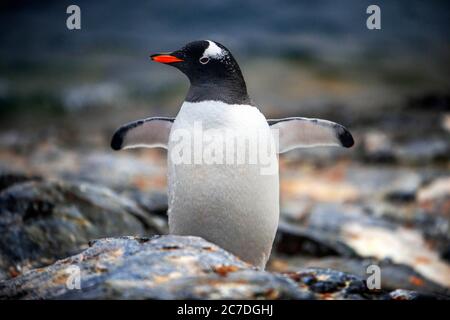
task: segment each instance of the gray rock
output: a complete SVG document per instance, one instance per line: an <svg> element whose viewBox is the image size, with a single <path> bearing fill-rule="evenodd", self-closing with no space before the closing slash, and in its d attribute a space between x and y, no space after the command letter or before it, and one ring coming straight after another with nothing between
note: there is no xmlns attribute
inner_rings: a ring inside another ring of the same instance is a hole
<svg viewBox="0 0 450 320"><path fill-rule="evenodd" d="M412 141L403 145L399 146L396 152L396 156L401 162L411 164L426 164L435 161L448 161L450 152L450 145L447 138L437 138L433 139L428 139L418 140Z"/></svg>
<svg viewBox="0 0 450 320"><path fill-rule="evenodd" d="M394 300L433 300L436 298L433 296L419 293L419 292L401 289L397 289L389 293L389 297ZM447 299L444 297L440 298L443 299Z"/></svg>
<svg viewBox="0 0 450 320"><path fill-rule="evenodd" d="M0 172L0 191L1 191L15 184L28 181L38 181L42 180L41 177L36 176L32 176L25 174L17 172L12 172L7 171L3 172Z"/></svg>
<svg viewBox="0 0 450 320"><path fill-rule="evenodd" d="M366 161L380 163L388 163L394 161L394 148L391 137L385 132L380 131L376 131L370 132L370 131L363 135L362 147L363 155L363 159Z"/></svg>
<svg viewBox="0 0 450 320"><path fill-rule="evenodd" d="M360 165L348 167L347 176L347 181L353 185L358 186L361 196L371 198L377 195L383 195L389 197L393 195L394 199L396 194L400 195L405 194L410 197L414 198L415 193L423 181L423 174L419 171L407 168L403 168L383 166L377 166L365 167Z"/></svg>
<svg viewBox="0 0 450 320"><path fill-rule="evenodd" d="M329 203L317 203L309 207L299 218L294 215L295 214L282 212L277 233L277 250L281 253L290 255L299 254L319 257L326 256L342 256L349 257L356 256L355 252L342 236L343 228L347 225L356 223L360 225L378 227L389 230L395 229L396 225L390 221L381 217L371 214L369 209L360 205L351 204Z"/></svg>
<svg viewBox="0 0 450 320"><path fill-rule="evenodd" d="M291 257L297 256L306 257L332 257L355 258L361 259L370 258L381 260L389 259L413 269L420 277L412 275L413 271L406 268L385 268L387 273L393 272L391 279L397 278L401 280L392 282L398 286L404 281L409 282L412 276L414 280L420 278L418 282L425 285L423 278L428 279L436 286L450 287L450 280L448 276L449 266L447 262L448 238L445 233L448 232L448 224L443 218L428 216L414 212L409 221L383 213L384 210L380 204L366 207L354 204L333 204L318 204L306 211L298 218L291 214L281 218L275 245L275 253ZM419 289L410 286L407 282L405 289ZM338 266L337 270L344 270ZM305 266L300 263L296 266Z"/></svg>
<svg viewBox="0 0 450 320"><path fill-rule="evenodd" d="M304 299L313 297L309 292L299 289L295 282L287 277L258 270L216 246L197 237L163 236L150 238L139 238L131 237L103 239L91 243L92 247L79 254L63 260L43 269L36 269L14 279L0 283L0 297L7 298L36 299L196 299L231 298L285 298ZM69 290L66 283L70 273L66 272L67 268L74 265L81 269L81 290Z"/></svg>
<svg viewBox="0 0 450 320"><path fill-rule="evenodd" d="M15 276L30 268L50 264L56 260L78 252L86 247L89 240L101 237L129 235L152 235L156 233L161 234L164 230L158 222L140 208L132 201L108 189L85 183L72 184L55 181L30 181L12 185L0 192L0 253L0 277Z"/></svg>
<svg viewBox="0 0 450 320"><path fill-rule="evenodd" d="M156 180L160 177L164 177L166 173L162 167L156 165L152 162L143 160L127 154L114 154L110 152L92 152L85 154L70 154L65 150L56 149L53 155L43 151L37 154L33 155L33 162L48 176L55 176L63 180L89 182L99 185L103 185L119 192L126 191L141 183L145 184ZM149 192L151 188L145 187L139 189ZM48 165L42 165L43 163Z"/></svg>
<svg viewBox="0 0 450 320"><path fill-rule="evenodd" d="M313 268L306 268L297 272L289 273L289 276L298 283L300 287L305 287L314 294L317 299L338 300L353 299L351 300L374 299L378 299L384 296L381 291L372 291L368 289L363 279L353 275L331 269Z"/></svg>
<svg viewBox="0 0 450 320"><path fill-rule="evenodd" d="M149 194L150 193L143 192L137 189L131 189L130 189L122 193L129 198L134 200L142 209L149 213L153 215L157 215L167 220L168 218L167 214L168 208L168 201L167 192L163 192L155 191Z"/></svg>
<svg viewBox="0 0 450 320"><path fill-rule="evenodd" d="M280 221L275 242L275 248L276 252L288 255L294 255L298 254L317 257L332 256L342 256L351 257L356 255L354 250L341 241L332 233L325 233L313 228L308 228L287 223L283 221Z"/></svg>
<svg viewBox="0 0 450 320"><path fill-rule="evenodd" d="M128 237L102 239L91 242L91 247L79 254L59 261L45 268L35 269L13 279L0 282L0 298L5 299L392 299L398 297L398 292L391 296L389 292L368 290L363 280L356 276L329 269L309 268L286 274L272 273L256 269L215 245L197 237L179 236L155 236L150 238ZM70 287L74 266L79 268L80 280L80 289ZM419 295L402 295L413 299Z"/></svg>
<svg viewBox="0 0 450 320"><path fill-rule="evenodd" d="M96 84L92 84L75 87L67 89L62 98L62 103L64 107L70 111L77 111L92 107L118 105L124 101L126 93L123 87L114 83L98 83Z"/></svg>
<svg viewBox="0 0 450 320"><path fill-rule="evenodd" d="M418 193L418 200L419 204L424 210L427 214L435 216L440 216L450 218L450 177L448 173L434 180L429 184L420 189Z"/></svg>
<svg viewBox="0 0 450 320"><path fill-rule="evenodd" d="M395 263L389 259L381 260L338 257L310 258L308 259L296 257L282 256L273 257L272 265L276 260L279 266L281 263L285 272L291 272L297 270L301 267L309 267L339 270L346 273L354 275L363 279L367 278L372 274L367 272L368 265L376 265L380 267L381 275L381 288L386 291L401 289L419 292L423 294L450 296L450 290L439 285L427 279L410 267L405 265Z"/></svg>

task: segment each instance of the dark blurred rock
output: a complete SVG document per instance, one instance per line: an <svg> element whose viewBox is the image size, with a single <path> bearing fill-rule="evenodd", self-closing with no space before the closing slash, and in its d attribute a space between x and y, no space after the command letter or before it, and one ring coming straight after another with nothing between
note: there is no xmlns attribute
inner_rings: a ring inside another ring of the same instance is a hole
<svg viewBox="0 0 450 320"><path fill-rule="evenodd" d="M84 248L89 240L100 237L128 235L151 235L156 233L160 234L164 230L153 218L141 209L132 201L108 189L85 183L71 183L43 181L31 181L22 183L14 184L0 193L0 256L0 269L3 273L1 277L15 276L28 268L50 264L56 260L78 252Z"/></svg>
<svg viewBox="0 0 450 320"><path fill-rule="evenodd" d="M408 164L427 164L431 163L435 161L445 161L449 159L450 151L450 145L449 141L447 137L443 137L441 138L423 139L411 141L398 146L395 150L395 156L400 162Z"/></svg>
<svg viewBox="0 0 450 320"><path fill-rule="evenodd" d="M41 177L28 175L22 173L14 172L0 172L0 191L1 191L15 184L28 181L38 181L42 180Z"/></svg>
<svg viewBox="0 0 450 320"><path fill-rule="evenodd" d="M387 130L371 131L364 134L362 139L362 143L359 149L361 158L364 162L379 163L389 163L404 164L423 165L441 161L442 162L449 160L450 154L450 144L447 136L441 127L445 128L445 123L441 120L442 124L436 123L437 119L429 120L425 123L415 121L409 129L403 129L411 134L399 137L391 130ZM403 127L404 123L399 119L395 127ZM415 129L419 132L410 132Z"/></svg>
<svg viewBox="0 0 450 320"><path fill-rule="evenodd" d="M450 263L450 246L448 243L441 251L441 257L446 260L446 261Z"/></svg>
<svg viewBox="0 0 450 320"><path fill-rule="evenodd" d="M429 93L423 95L410 98L406 106L408 109L415 110L424 110L428 112L433 111L450 111L450 94Z"/></svg>
<svg viewBox="0 0 450 320"><path fill-rule="evenodd" d="M270 265L271 270L277 271L290 272L297 270L301 267L309 267L331 269L339 270L346 273L365 279L372 274L367 272L368 265L376 265L380 267L381 275L381 289L388 291L394 290L398 288L420 292L424 294L432 294L437 295L450 296L450 289L441 286L427 279L418 273L412 268L408 266L395 263L388 259L383 260L350 258L337 257L311 258L307 259L282 255L273 258Z"/></svg>
<svg viewBox="0 0 450 320"><path fill-rule="evenodd" d="M336 270L319 268L306 268L297 272L287 273L291 278L298 283L300 287L306 287L314 293L316 299L338 300L349 299L355 300L368 299L380 299L385 295L385 291L373 291L368 289L365 282L362 278Z"/></svg>
<svg viewBox="0 0 450 320"><path fill-rule="evenodd" d="M155 191L151 193L144 192L135 189L131 189L123 193L123 194L136 202L142 209L151 214L160 216L167 220L168 200L167 192L163 192Z"/></svg>
<svg viewBox="0 0 450 320"><path fill-rule="evenodd" d="M326 234L314 229L297 226L281 221L280 220L275 243L275 250L279 253L290 255L294 255L298 254L307 255L318 257L331 256L346 256L348 257L355 256L355 252L349 247L335 237L331 233Z"/></svg>
<svg viewBox="0 0 450 320"><path fill-rule="evenodd" d="M7 299L382 299L405 298L414 299L420 294L379 291L372 291L367 288L363 279L356 276L329 269L309 268L286 274L272 273L256 269L215 245L197 237L175 236L156 236L151 238L139 238L133 237L111 238L93 241L90 248L77 255L61 260L45 268L35 269L13 279L0 282L0 298ZM80 289L68 289L75 265L80 271Z"/></svg>
<svg viewBox="0 0 450 320"><path fill-rule="evenodd" d="M161 233L165 234L169 232L168 219L167 211L168 209L168 198L166 192L155 191L149 192L144 192L136 188L129 188L128 190L121 193L121 194L134 201L144 211L149 214L153 221L158 224L159 228L164 231Z"/></svg>
<svg viewBox="0 0 450 320"><path fill-rule="evenodd" d="M447 218L440 216L431 214L425 211L420 214L416 216L412 223L413 226L421 230L425 238L430 246L440 253L440 256L448 262L449 264L450 260L449 248L450 246L450 221L448 216Z"/></svg>

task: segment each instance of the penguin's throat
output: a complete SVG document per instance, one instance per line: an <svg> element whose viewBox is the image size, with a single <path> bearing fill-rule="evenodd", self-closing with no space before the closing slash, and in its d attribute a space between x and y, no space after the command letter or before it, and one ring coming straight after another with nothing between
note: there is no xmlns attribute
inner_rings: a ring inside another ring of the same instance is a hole
<svg viewBox="0 0 450 320"><path fill-rule="evenodd" d="M191 82L191 85L187 94L185 101L192 102L199 102L209 100L221 101L228 104L242 104L251 105L251 100L248 95L246 86L244 82L237 83L234 81L217 81L211 80L211 81L199 83L195 83Z"/></svg>

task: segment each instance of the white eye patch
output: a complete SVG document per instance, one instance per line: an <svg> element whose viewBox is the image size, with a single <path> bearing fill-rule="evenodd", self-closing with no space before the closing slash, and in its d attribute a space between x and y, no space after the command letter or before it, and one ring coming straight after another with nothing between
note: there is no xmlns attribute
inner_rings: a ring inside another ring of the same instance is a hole
<svg viewBox="0 0 450 320"><path fill-rule="evenodd" d="M221 59L225 57L226 55L226 51L225 51L214 43L213 41L207 40L206 40L209 44L209 45L202 55L202 58L217 59Z"/></svg>

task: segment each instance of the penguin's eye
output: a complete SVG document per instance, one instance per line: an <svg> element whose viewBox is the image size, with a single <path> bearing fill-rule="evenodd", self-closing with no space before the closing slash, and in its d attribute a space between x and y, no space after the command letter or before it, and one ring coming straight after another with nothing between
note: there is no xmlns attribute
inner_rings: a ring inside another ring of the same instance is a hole
<svg viewBox="0 0 450 320"><path fill-rule="evenodd" d="M201 57L199 60L200 63L202 64L206 64L208 63L210 59L207 57Z"/></svg>

